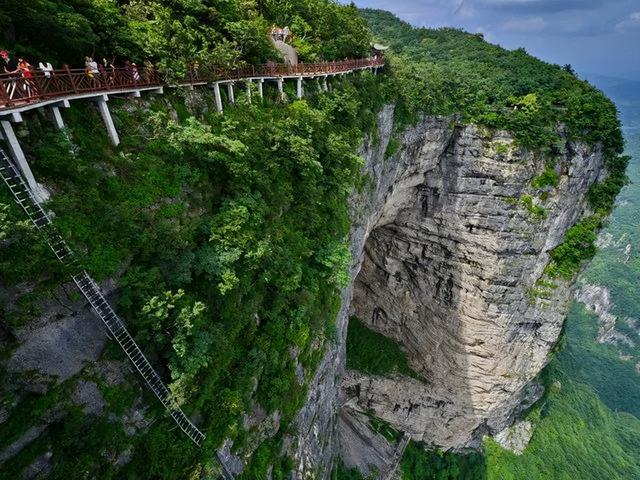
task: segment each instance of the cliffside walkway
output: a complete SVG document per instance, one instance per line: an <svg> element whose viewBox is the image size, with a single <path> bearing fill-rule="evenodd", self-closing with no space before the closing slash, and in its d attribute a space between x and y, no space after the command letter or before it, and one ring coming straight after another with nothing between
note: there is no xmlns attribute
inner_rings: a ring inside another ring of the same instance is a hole
<svg viewBox="0 0 640 480"><path fill-rule="evenodd" d="M89 76L84 69L73 69L55 70L48 76L36 71L30 79L13 74L0 74L0 115L20 113L31 109L72 100L118 94L135 94L149 90L157 90L163 87L192 87L200 85L208 85L231 84L239 81L256 82L273 81L279 82L285 79L299 79L334 76L352 73L356 71L382 68L385 60L381 57L330 62L304 63L293 65L276 63L232 69L215 68L192 68L184 78L173 80L166 79L158 70L152 70L124 68L106 69L98 75ZM262 90L259 84L258 92L262 97Z"/></svg>
<svg viewBox="0 0 640 480"><path fill-rule="evenodd" d="M91 306L94 312L103 322L112 336L118 343L151 390L160 401L183 432L195 443L200 446L205 437L179 407L175 406L171 400L170 393L126 328L124 324L108 303L97 284L86 271L81 270L74 254L52 224L51 218L33 197L28 187L4 151L0 149L0 175L10 190L16 202L25 212L35 227L43 233L48 244L60 262L72 271L80 271L72 276L74 282Z"/></svg>
<svg viewBox="0 0 640 480"><path fill-rule="evenodd" d="M260 99L264 97L264 81L276 82L279 96L284 96L284 81L290 78L297 81L296 98L304 98L304 80L317 79L320 91L329 91L328 78L366 70L375 72L386 64L383 57L292 65L275 63L234 69L223 69L215 67L192 68L184 78L174 80L165 78L156 70L121 68L106 69L98 75L89 76L84 69L68 69L51 71L48 76L41 72L34 72L31 78L27 78L14 74L0 74L0 139L5 141L14 160L36 200L41 201L47 198L46 192L38 186L12 124L23 122L22 114L35 109L46 109L50 111L52 120L58 129L62 130L66 127L60 109L69 107L71 101L90 100L97 106L112 144L119 145L120 139L107 103L111 96L125 96L140 97L143 92L162 94L165 87L190 88L201 86L211 88L214 94L217 112L222 113L224 108L221 87L226 87L226 96L228 103L235 104L235 84L242 81L250 101L255 88Z"/></svg>

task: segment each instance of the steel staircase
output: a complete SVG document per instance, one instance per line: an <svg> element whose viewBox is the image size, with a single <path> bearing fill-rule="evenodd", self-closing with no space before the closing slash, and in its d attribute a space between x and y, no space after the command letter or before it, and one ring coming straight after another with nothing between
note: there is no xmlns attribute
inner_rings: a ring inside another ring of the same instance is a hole
<svg viewBox="0 0 640 480"><path fill-rule="evenodd" d="M126 328L124 324L108 303L97 284L85 270L73 275L73 279L76 285L90 304L93 310L106 326L112 336L118 343L152 391L160 401L183 432L195 443L200 446L205 437L179 407L175 406L171 400L170 393ZM20 205L36 228L43 233L48 244L60 262L72 269L81 269L73 252L54 227L49 216L34 198L18 171L2 149L0 149L0 175L13 194L15 200Z"/></svg>
<svg viewBox="0 0 640 480"><path fill-rule="evenodd" d="M394 453L393 459L386 473L380 475L379 478L382 480L390 480L393 478L402 459L405 451L408 445L411 440L411 435L405 431L402 438L398 444Z"/></svg>

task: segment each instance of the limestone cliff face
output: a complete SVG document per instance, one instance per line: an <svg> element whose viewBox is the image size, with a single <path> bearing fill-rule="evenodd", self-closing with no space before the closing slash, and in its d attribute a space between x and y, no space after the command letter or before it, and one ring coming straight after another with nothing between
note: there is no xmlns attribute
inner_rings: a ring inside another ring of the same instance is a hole
<svg viewBox="0 0 640 480"><path fill-rule="evenodd" d="M322 470L328 459L327 446L335 442L335 411L347 401L361 411L373 411L375 415L420 441L443 448L475 447L485 434L495 434L511 424L520 410L540 395L540 388L531 382L549 360L549 353L558 339L571 294L571 284L560 282L548 298L540 299L531 293L549 260L548 252L562 242L565 232L587 212L585 195L591 185L605 175L601 151L567 141L557 162L560 184L538 200L530 182L545 169L545 159L516 146L512 138L504 132L486 132L474 126L459 126L452 118L428 118L401 134L399 151L390 158L384 159L394 123L392 106L381 111L376 145L372 140L364 145L365 171L374 187L353 197L352 268L353 283L344 293L336 343L330 347L300 418L301 435L296 453L300 473ZM344 370L346 326L351 312L376 331L397 341L406 353L412 368L422 376L423 381L402 377L377 377ZM530 197L547 211L544 218L531 212L524 200ZM342 397L336 392L338 380L342 386Z"/></svg>

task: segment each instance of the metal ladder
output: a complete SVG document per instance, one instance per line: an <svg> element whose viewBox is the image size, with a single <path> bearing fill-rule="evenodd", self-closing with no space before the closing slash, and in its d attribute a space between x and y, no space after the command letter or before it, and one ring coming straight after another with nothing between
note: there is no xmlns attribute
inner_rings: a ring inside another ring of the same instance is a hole
<svg viewBox="0 0 640 480"><path fill-rule="evenodd" d="M85 270L72 276L76 285L90 304L93 310L106 326L112 336L118 343L152 391L160 401L180 428L196 445L200 446L205 438L204 434L192 423L183 411L172 403L170 393L126 328L124 324L108 303L97 284ZM69 268L79 267L74 253L56 230L49 216L34 198L18 171L2 149L0 149L0 175L18 203L38 230L42 231L48 244L60 262Z"/></svg>
<svg viewBox="0 0 640 480"><path fill-rule="evenodd" d="M390 466L386 473L381 474L379 478L382 480L391 480L393 477L401 461L405 451L411 439L411 435L405 431L402 438L398 444L394 453L394 456Z"/></svg>

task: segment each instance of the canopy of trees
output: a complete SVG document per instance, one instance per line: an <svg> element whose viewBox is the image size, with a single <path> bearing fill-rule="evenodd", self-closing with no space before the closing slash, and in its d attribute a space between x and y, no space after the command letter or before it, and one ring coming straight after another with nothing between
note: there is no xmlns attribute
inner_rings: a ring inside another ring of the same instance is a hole
<svg viewBox="0 0 640 480"><path fill-rule="evenodd" d="M601 141L611 156L622 153L623 141L616 107L604 94L575 76L569 69L543 62L527 54L524 48L510 51L484 41L481 35L448 28L438 29L414 28L386 11L364 9L361 14L368 20L375 35L393 48L391 58L400 96L407 115L411 118L420 113L448 115L459 113L463 120L510 131L515 135L522 145L554 155L554 143L559 140L559 126L566 125L570 139L583 140L592 145Z"/></svg>
<svg viewBox="0 0 640 480"><path fill-rule="evenodd" d="M255 64L279 58L266 34L272 25L290 26L302 61L330 60L362 56L368 52L370 35L365 21L357 16L355 7L342 5L330 0L174 0L168 1L148 0L5 0L0 11L0 47L10 49L34 62L46 59L59 66L63 63L82 65L84 55L140 61L147 58L164 69L179 71L193 61L229 65L245 63Z"/></svg>
<svg viewBox="0 0 640 480"><path fill-rule="evenodd" d="M414 29L386 13L365 11L377 35L394 47L388 76L357 75L335 83L333 92L283 104L268 84L264 103L250 102L239 92L237 104L220 116L207 93L175 91L150 99L109 102L123 142L117 149L108 143L100 117L89 107L78 102L64 113L69 130L64 135L34 113L25 123L25 148L38 178L56 192L49 207L56 212L57 225L97 279L117 279L118 309L170 387L175 400L196 416L208 439L202 449L195 449L189 440L170 430L174 426L153 398L144 403L154 423L134 437L126 436L119 423L83 415L77 408L4 466L8 478L19 478L32 460L54 448L53 478L75 478L78 471L88 478L215 478L214 451L226 437L249 460L243 478L285 478L294 467L282 454L284 438L306 396L305 387L334 332L334 323L349 260L348 198L355 184L362 183L357 147L375 125L376 114L386 101L398 104L399 128L422 114L460 115L463 120L512 131L521 144L552 155L563 124L572 138L603 144L615 176L590 196L599 210L606 211L624 180L624 162L618 158L622 143L615 108L602 94L566 70L534 60L523 51L509 52L461 31ZM266 33L273 24L290 26L302 61L367 56L372 35L354 6L323 0L4 0L0 14L0 46L32 60L81 65L85 55L140 61L147 58L166 71L179 73L192 61L230 66L278 59ZM7 285L34 285L1 320L11 330L37 317L37 302L51 295L68 278L4 189L0 189L0 276ZM74 389L76 378L44 395L30 394L11 402L7 421L0 425L0 444L13 442ZM375 352L384 353L374 368L412 373L398 347L361 331L362 341L350 343L368 367ZM411 447L402 468L423 478L435 462L441 472L475 472L479 467L448 456L422 457L419 447ZM142 395L131 383L101 387L109 413L121 416ZM280 418L278 430L267 435L243 427L243 418L257 403ZM569 234L566 249L582 248L593 239L593 224ZM119 471L113 459L133 444L132 460ZM572 263L560 265L567 273L584 259L576 254ZM551 173L539 179L541 186L555 184ZM122 359L119 350L107 351L104 356Z"/></svg>

